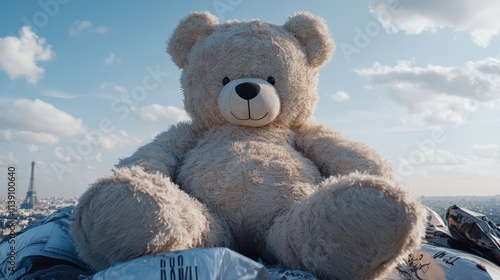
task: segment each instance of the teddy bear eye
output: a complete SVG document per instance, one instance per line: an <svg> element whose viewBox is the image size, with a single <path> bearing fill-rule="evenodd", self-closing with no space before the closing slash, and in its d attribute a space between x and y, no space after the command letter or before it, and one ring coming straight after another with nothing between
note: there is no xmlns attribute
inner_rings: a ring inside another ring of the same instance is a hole
<svg viewBox="0 0 500 280"><path fill-rule="evenodd" d="M222 82L224 86L230 82L230 79L228 77L224 77Z"/></svg>
<svg viewBox="0 0 500 280"><path fill-rule="evenodd" d="M275 79L273 77L269 76L267 79L267 82L273 85L275 85Z"/></svg>

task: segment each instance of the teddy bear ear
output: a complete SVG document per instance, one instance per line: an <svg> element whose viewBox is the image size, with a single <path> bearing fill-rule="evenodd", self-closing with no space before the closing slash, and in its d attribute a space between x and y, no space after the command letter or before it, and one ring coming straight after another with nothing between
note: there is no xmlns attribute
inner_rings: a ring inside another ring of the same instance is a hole
<svg viewBox="0 0 500 280"><path fill-rule="evenodd" d="M331 57L335 48L334 42L329 33L327 25L322 18L313 15L307 12L299 12L289 17L283 26L285 30L290 31L303 46L305 49L309 64L313 67L320 67L328 61Z"/></svg>
<svg viewBox="0 0 500 280"><path fill-rule="evenodd" d="M181 20L172 34L167 44L167 51L176 65L182 69L187 62L188 55L196 41L199 37L208 35L213 31L215 26L218 25L218 18L210 13L208 12L194 12Z"/></svg>

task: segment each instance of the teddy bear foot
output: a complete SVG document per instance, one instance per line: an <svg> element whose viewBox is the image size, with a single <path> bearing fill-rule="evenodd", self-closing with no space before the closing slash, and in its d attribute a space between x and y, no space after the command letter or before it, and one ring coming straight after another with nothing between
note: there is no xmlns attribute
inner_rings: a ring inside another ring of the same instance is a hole
<svg viewBox="0 0 500 280"><path fill-rule="evenodd" d="M103 179L94 184L81 198L74 211L70 232L78 253L83 260L96 270L100 270L108 267L115 262L124 261L144 255L196 247L223 246L231 238L217 218L209 212L201 203L191 198L168 179L160 174L149 174L139 167L115 169L115 176Z"/></svg>
<svg viewBox="0 0 500 280"><path fill-rule="evenodd" d="M355 173L339 178L332 177L326 180L317 192L295 204L287 214L277 219L270 231L267 241L268 250L274 259L286 266L311 271L322 279L376 279L394 266L399 256L418 246L425 231L424 216L421 206L393 183L376 176Z"/></svg>

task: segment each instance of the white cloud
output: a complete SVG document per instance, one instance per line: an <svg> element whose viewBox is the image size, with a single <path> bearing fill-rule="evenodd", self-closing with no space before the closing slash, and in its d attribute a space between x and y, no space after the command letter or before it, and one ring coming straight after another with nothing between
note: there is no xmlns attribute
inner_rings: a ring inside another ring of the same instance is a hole
<svg viewBox="0 0 500 280"><path fill-rule="evenodd" d="M498 145L494 144L485 144L487 145L474 144L471 150L471 155L482 158L489 159L499 159L500 161L500 148Z"/></svg>
<svg viewBox="0 0 500 280"><path fill-rule="evenodd" d="M480 61L468 62L463 66L446 67L437 65L428 65L424 67L415 66L415 62L409 61L400 61L394 66L386 66L377 62L371 67L354 70L360 75L368 79L372 87L379 87L387 90L391 98L401 105L407 108L411 115L421 124L438 125L446 123L457 124L463 124L468 114L475 111L479 105L495 102L500 99L500 60L496 58L488 58Z"/></svg>
<svg viewBox="0 0 500 280"><path fill-rule="evenodd" d="M388 32L395 32L404 31L408 34L419 34L426 31L434 32L447 27L452 29L457 32L467 32L474 43L484 48L490 44L491 38L500 34L500 17L498 12L500 9L500 1L494 0L484 0L480 2L465 0L414 1L405 1L379 0L370 5L370 13L374 15Z"/></svg>
<svg viewBox="0 0 500 280"><path fill-rule="evenodd" d="M114 83L104 82L100 85L101 90L102 89L106 89L110 87L114 89L116 91L123 94L127 94L128 93L128 89L127 88Z"/></svg>
<svg viewBox="0 0 500 280"><path fill-rule="evenodd" d="M45 69L37 65L37 62L42 61L47 61L53 58L55 54L52 50L51 46L46 44L46 40L40 37L31 31L30 27L24 25L19 32L19 37L7 36L9 37L0 38L0 69L6 72L10 79L15 79L21 77L25 77L26 81L32 84L36 84L44 75Z"/></svg>
<svg viewBox="0 0 500 280"><path fill-rule="evenodd" d="M29 144L27 147L30 152L37 152L39 150L39 146L33 144Z"/></svg>
<svg viewBox="0 0 500 280"><path fill-rule="evenodd" d="M25 143L30 151L38 151L38 145L52 145L58 143L61 137L66 136L74 136L83 134L86 130L81 119L77 119L65 112L59 110L52 105L37 99L33 101L25 99L12 100L0 105L0 118L3 122L0 122L0 140L11 142Z"/></svg>
<svg viewBox="0 0 500 280"><path fill-rule="evenodd" d="M7 131L6 133L10 133L11 137L16 137L25 141L33 141L38 143L49 144L56 143L59 136L74 136L84 133L86 129L83 124L82 120L74 117L56 108L52 105L38 99L33 100L21 99L1 105L8 105L0 109L0 119L3 119L0 123L0 129Z"/></svg>
<svg viewBox="0 0 500 280"><path fill-rule="evenodd" d="M99 162L103 161L102 160L102 156L101 152L99 152L95 155L95 159Z"/></svg>
<svg viewBox="0 0 500 280"><path fill-rule="evenodd" d="M45 96L66 99L72 99L77 97L76 95L70 94L66 92L59 90L44 90L39 93Z"/></svg>
<svg viewBox="0 0 500 280"><path fill-rule="evenodd" d="M84 30L91 27L92 25L93 24L89 21L83 21L75 20L69 30L69 35L74 37L75 36L76 36Z"/></svg>
<svg viewBox="0 0 500 280"><path fill-rule="evenodd" d="M132 144L136 144L140 141L132 137L124 130L120 130L117 134L113 134L103 135L97 138L91 138L90 136L86 136L86 140L93 144L97 145L105 149L113 149L123 147ZM99 153L96 157L97 160L100 160L101 156Z"/></svg>
<svg viewBox="0 0 500 280"><path fill-rule="evenodd" d="M123 94L127 94L128 93L128 89L122 86L116 85L114 85L113 88L114 90Z"/></svg>
<svg viewBox="0 0 500 280"><path fill-rule="evenodd" d="M139 108L132 108L132 112L141 120L148 122L160 122L173 124L178 122L187 120L189 119L188 115L186 111L173 106L164 106L157 104L153 104Z"/></svg>
<svg viewBox="0 0 500 280"><path fill-rule="evenodd" d="M468 159L460 155L452 153L451 151L438 149L430 149L426 148L421 150L424 156L423 159L423 165L459 165L467 163Z"/></svg>
<svg viewBox="0 0 500 280"><path fill-rule="evenodd" d="M77 167L81 163L85 161L86 162L92 162L96 161L96 157L99 157L99 161L101 156L99 151L94 157L93 153L83 155L72 149L71 147L67 146L64 148L60 146L58 146L54 148L54 155L55 157L58 161L72 163L71 165L75 167Z"/></svg>
<svg viewBox="0 0 500 280"><path fill-rule="evenodd" d="M130 143L130 141L127 134L123 135L123 132L120 136L113 134L104 136L100 138L100 143L103 148L107 149L111 149L115 148L122 147Z"/></svg>
<svg viewBox="0 0 500 280"><path fill-rule="evenodd" d="M96 27L93 31L93 32L101 34L107 33L108 30L107 27L103 26L100 26Z"/></svg>
<svg viewBox="0 0 500 280"><path fill-rule="evenodd" d="M343 102L349 99L349 95L345 92L343 91L339 91L334 94L330 95L330 98L334 101L339 102Z"/></svg>
<svg viewBox="0 0 500 280"><path fill-rule="evenodd" d="M6 156L4 156L4 153L1 153L0 156L0 165L9 165L18 164L18 162L15 158L13 152L8 152Z"/></svg>
<svg viewBox="0 0 500 280"><path fill-rule="evenodd" d="M113 85L113 83L106 82L102 82L99 87L102 89L106 89L108 87Z"/></svg>
<svg viewBox="0 0 500 280"><path fill-rule="evenodd" d="M500 59L493 57L489 57L483 60L473 62L471 61L466 64L467 67L471 69L475 69L477 71L481 73L481 75L485 75L499 78L498 77L500 74Z"/></svg>
<svg viewBox="0 0 500 280"><path fill-rule="evenodd" d="M447 123L451 124L460 125L465 123L469 113L476 111L478 107L472 100L460 97L443 95L441 96L434 96L423 102L414 103L408 100L400 99L399 103L405 105L409 110L416 122L421 125L427 124L432 125L438 125Z"/></svg>
<svg viewBox="0 0 500 280"><path fill-rule="evenodd" d="M0 130L0 141L5 142L3 141L7 142L10 142L12 139L12 131L8 130Z"/></svg>
<svg viewBox="0 0 500 280"><path fill-rule="evenodd" d="M70 161L70 157L66 155L65 156L66 152L62 147L56 147L54 150L54 154L57 159L61 161L66 161L64 162Z"/></svg>
<svg viewBox="0 0 500 280"><path fill-rule="evenodd" d="M49 133L40 132L22 131L17 131L14 133L16 139L22 142L31 143L36 142L42 144L54 144L58 142L59 138L56 136Z"/></svg>
<svg viewBox="0 0 500 280"><path fill-rule="evenodd" d="M419 177L429 177L429 171L434 172L437 170L447 170L458 169L471 164L473 161L469 158L454 153L448 150L437 149L426 146L421 146L416 149L411 151L406 157L399 157L399 161L395 170L397 175L406 178L413 175L417 175Z"/></svg>
<svg viewBox="0 0 500 280"><path fill-rule="evenodd" d="M95 33L103 34L107 32L107 27L103 26L99 26L94 28L92 28L93 25L91 21L85 20L83 21L77 20L72 23L72 24L69 30L69 35L73 37L75 37L82 33L82 32L86 30L90 32Z"/></svg>
<svg viewBox="0 0 500 280"><path fill-rule="evenodd" d="M112 63L117 63L121 62L121 59L117 57L114 53L112 53L107 57L105 58L104 63L107 65L114 64Z"/></svg>

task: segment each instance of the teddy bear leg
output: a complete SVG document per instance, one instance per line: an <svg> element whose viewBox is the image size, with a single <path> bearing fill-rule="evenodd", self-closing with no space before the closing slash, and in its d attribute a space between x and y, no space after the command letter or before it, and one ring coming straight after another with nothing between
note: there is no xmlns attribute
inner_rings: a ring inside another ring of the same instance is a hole
<svg viewBox="0 0 500 280"><path fill-rule="evenodd" d="M200 202L190 197L167 178L159 174L149 174L137 167L117 169L114 177L103 179L94 184L80 199L74 211L70 232L79 256L94 269L99 270L109 267L112 263L129 260L143 255L159 253L188 248L222 246L231 247L232 235L225 224Z"/></svg>
<svg viewBox="0 0 500 280"><path fill-rule="evenodd" d="M267 256L287 267L310 271L322 279L375 279L394 266L399 256L418 246L425 231L423 208L393 183L376 176L355 173L339 178L332 177L327 179L314 194L293 205L289 212L277 219L271 228L266 240Z"/></svg>

